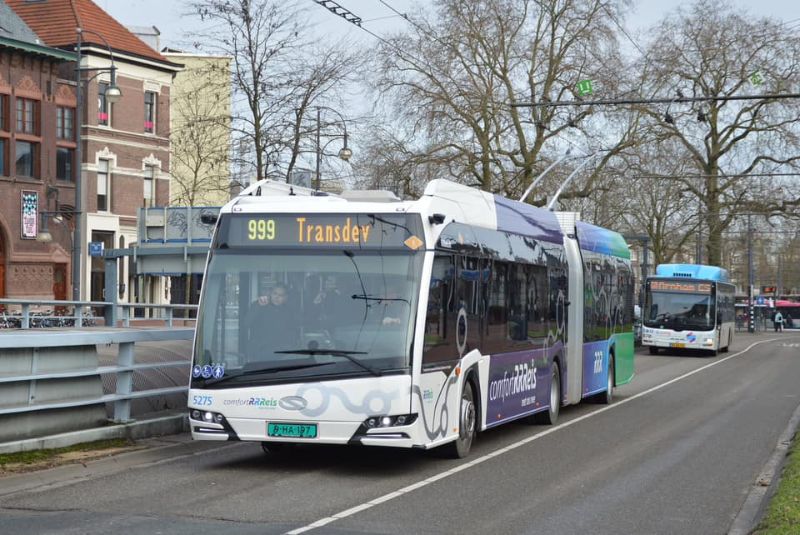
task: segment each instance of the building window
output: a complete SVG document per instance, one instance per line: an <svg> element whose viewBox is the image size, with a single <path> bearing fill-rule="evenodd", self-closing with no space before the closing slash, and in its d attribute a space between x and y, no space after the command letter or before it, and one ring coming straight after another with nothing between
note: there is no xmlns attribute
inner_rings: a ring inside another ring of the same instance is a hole
<svg viewBox="0 0 800 535"><path fill-rule="evenodd" d="M0 131L9 131L8 120L8 99L9 101L8 95L0 94Z"/></svg>
<svg viewBox="0 0 800 535"><path fill-rule="evenodd" d="M75 150L63 147L57 147L57 157L56 176L58 180L73 181L74 179L73 170L74 154Z"/></svg>
<svg viewBox="0 0 800 535"><path fill-rule="evenodd" d="M16 128L17 132L35 135L37 132L35 127L36 107L36 101L31 99L17 98L16 101L16 108L17 124Z"/></svg>
<svg viewBox="0 0 800 535"><path fill-rule="evenodd" d="M110 126L111 122L111 104L107 101L106 92L110 84L106 82L100 82L98 85L98 125Z"/></svg>
<svg viewBox="0 0 800 535"><path fill-rule="evenodd" d="M74 108L58 107L57 110L57 136L59 139L74 140L74 115L75 111Z"/></svg>
<svg viewBox="0 0 800 535"><path fill-rule="evenodd" d="M155 175L155 167L151 165L146 165L144 172L144 185L143 206L147 208L154 206L155 202L155 185L154 181Z"/></svg>
<svg viewBox="0 0 800 535"><path fill-rule="evenodd" d="M147 133L153 133L155 130L155 116L156 92L146 91L144 97L144 131Z"/></svg>
<svg viewBox="0 0 800 535"><path fill-rule="evenodd" d="M16 175L27 177L35 177L35 160L36 144L17 140L16 143Z"/></svg>
<svg viewBox="0 0 800 535"><path fill-rule="evenodd" d="M109 211L110 203L110 185L109 164L109 160L99 160L97 172L97 211Z"/></svg>
<svg viewBox="0 0 800 535"><path fill-rule="evenodd" d="M6 139L0 137L0 176L7 176L6 163L6 151L8 145Z"/></svg>

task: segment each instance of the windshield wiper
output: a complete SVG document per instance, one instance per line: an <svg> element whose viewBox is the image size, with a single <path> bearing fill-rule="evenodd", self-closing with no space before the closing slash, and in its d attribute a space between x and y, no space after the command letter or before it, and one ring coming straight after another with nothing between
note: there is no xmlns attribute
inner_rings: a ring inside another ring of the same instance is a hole
<svg viewBox="0 0 800 535"><path fill-rule="evenodd" d="M218 379L208 379L204 382L204 386L208 386L229 380L233 378L251 375L274 373L285 371L296 370L315 367L331 365L331 362L327 362L323 363L313 363L285 366L276 366L262 367L244 370L238 373L222 377Z"/></svg>
<svg viewBox="0 0 800 535"><path fill-rule="evenodd" d="M387 301L400 301L408 304L408 300L403 298L399 298L377 297L370 294L354 294L350 297L353 299L361 299L369 301L376 301L380 302Z"/></svg>
<svg viewBox="0 0 800 535"><path fill-rule="evenodd" d="M300 349L294 350L276 351L277 354L283 354L318 355L330 355L345 358L360 367L377 377L382 375L381 371L371 367L353 356L357 354L365 354L368 352L360 351L352 351L328 349Z"/></svg>

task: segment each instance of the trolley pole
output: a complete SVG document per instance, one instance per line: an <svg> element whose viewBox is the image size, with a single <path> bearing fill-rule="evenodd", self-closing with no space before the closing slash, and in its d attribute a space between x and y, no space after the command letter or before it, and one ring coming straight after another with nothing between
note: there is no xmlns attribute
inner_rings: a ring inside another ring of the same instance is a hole
<svg viewBox="0 0 800 535"><path fill-rule="evenodd" d="M751 214L747 213L747 239L748 261L748 297L749 317L748 332L753 333L755 332L755 322L754 313L755 309L754 302L754 279L753 266L752 243L752 237Z"/></svg>

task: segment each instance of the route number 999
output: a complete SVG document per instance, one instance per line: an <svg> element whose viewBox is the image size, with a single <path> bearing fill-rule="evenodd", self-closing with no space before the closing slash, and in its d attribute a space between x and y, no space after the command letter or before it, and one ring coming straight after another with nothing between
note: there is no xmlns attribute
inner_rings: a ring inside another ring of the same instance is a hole
<svg viewBox="0 0 800 535"><path fill-rule="evenodd" d="M275 224L274 220L254 219L248 220L248 240L252 241L261 240L273 240L275 237Z"/></svg>

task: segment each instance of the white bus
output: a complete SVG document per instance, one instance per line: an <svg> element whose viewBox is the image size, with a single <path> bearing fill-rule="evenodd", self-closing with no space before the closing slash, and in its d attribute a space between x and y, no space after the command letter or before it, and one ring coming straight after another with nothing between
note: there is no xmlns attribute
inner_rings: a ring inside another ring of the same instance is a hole
<svg viewBox="0 0 800 535"><path fill-rule="evenodd" d="M645 312L643 321L642 344L649 347L650 354L657 354L660 349L699 349L715 355L720 351L727 352L733 340L735 329L735 286L729 282L727 270L713 266L686 264L665 264L657 266L656 275L647 279L645 286Z"/></svg>
<svg viewBox="0 0 800 535"><path fill-rule="evenodd" d="M633 285L628 247L619 234L581 222L561 223L552 212L443 180L434 180L417 201L401 201L387 192L353 192L339 196L269 195L266 182L253 185L221 209L207 263L199 309L189 398L191 432L194 439L258 441L270 453L297 443L355 444L429 449L443 445L455 457L466 456L478 431L521 418L554 424L561 406L588 398L610 403L614 386L629 382L633 375Z"/></svg>

